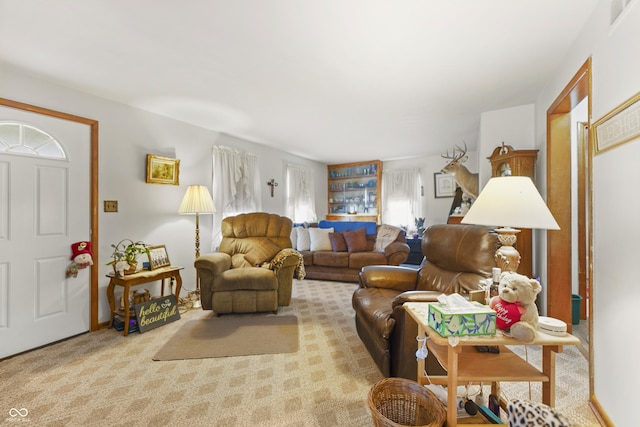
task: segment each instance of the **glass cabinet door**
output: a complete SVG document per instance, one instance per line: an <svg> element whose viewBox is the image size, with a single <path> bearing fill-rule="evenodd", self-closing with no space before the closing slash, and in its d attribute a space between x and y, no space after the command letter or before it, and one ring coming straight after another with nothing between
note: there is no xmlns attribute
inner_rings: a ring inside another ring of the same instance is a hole
<svg viewBox="0 0 640 427"><path fill-rule="evenodd" d="M381 161L362 162L328 166L328 219L338 219L364 221L369 220L377 221L379 217L379 202L381 167Z"/></svg>

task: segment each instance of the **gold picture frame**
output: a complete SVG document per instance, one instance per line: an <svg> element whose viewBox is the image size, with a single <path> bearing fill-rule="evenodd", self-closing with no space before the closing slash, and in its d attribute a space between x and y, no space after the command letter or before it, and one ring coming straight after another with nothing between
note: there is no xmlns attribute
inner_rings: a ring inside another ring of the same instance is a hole
<svg viewBox="0 0 640 427"><path fill-rule="evenodd" d="M593 123L594 146L595 154L599 154L604 151L608 150L640 137L640 92L635 95Z"/></svg>
<svg viewBox="0 0 640 427"><path fill-rule="evenodd" d="M166 157L157 156L152 154L147 154L147 160L146 183L160 184L179 185L179 160Z"/></svg>
<svg viewBox="0 0 640 427"><path fill-rule="evenodd" d="M147 248L147 254L149 261L149 269L152 270L163 267L171 265L167 251L165 245L158 245L156 246L152 246Z"/></svg>

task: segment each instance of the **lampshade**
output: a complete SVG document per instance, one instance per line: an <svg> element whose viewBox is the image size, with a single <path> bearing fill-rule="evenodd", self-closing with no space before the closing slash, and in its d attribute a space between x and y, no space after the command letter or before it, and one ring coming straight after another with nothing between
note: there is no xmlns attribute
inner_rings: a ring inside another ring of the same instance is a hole
<svg viewBox="0 0 640 427"><path fill-rule="evenodd" d="M521 228L560 230L559 226L530 178L525 176L492 177L481 192L461 222L467 224Z"/></svg>
<svg viewBox="0 0 640 427"><path fill-rule="evenodd" d="M212 198L206 186L200 185L193 185L188 187L178 211L179 214L207 214L216 212Z"/></svg>

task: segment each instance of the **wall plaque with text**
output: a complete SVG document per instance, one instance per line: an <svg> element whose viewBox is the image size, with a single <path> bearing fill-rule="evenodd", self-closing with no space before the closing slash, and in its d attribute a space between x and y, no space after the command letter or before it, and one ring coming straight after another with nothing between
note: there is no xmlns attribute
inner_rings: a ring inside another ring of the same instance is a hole
<svg viewBox="0 0 640 427"><path fill-rule="evenodd" d="M138 323L140 334L173 321L180 319L180 315L176 301L175 295L169 295L133 305Z"/></svg>

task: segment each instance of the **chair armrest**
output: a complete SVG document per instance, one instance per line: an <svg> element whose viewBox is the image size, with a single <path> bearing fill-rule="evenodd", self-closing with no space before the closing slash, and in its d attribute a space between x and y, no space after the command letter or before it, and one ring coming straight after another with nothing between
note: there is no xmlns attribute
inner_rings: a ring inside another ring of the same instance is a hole
<svg viewBox="0 0 640 427"><path fill-rule="evenodd" d="M200 287L200 297L203 309L208 310L212 310L212 303L211 299L215 277L220 275L231 267L231 256L225 253L211 253L199 257L194 263L199 281Z"/></svg>
<svg viewBox="0 0 640 427"><path fill-rule="evenodd" d="M272 260L268 267L273 270L277 277L278 283L278 306L286 306L290 305L292 294L292 285L294 277L300 280L304 279L305 275L304 264L303 257L301 253L291 248L284 248Z"/></svg>
<svg viewBox="0 0 640 427"><path fill-rule="evenodd" d="M300 280L304 279L305 274L304 267L304 262L302 254L296 250L291 248L286 248L278 252L269 263L269 268L277 273L281 269L293 266L295 268L294 275Z"/></svg>
<svg viewBox="0 0 640 427"><path fill-rule="evenodd" d="M212 253L200 256L195 262L194 265L196 269L205 269L210 271L214 276L219 274L227 270L231 267L231 256L225 253L217 252L219 253Z"/></svg>
<svg viewBox="0 0 640 427"><path fill-rule="evenodd" d="M392 308L402 305L407 302L436 302L438 297L438 296L442 295L442 292L436 291L408 291L400 294L395 297L392 303Z"/></svg>
<svg viewBox="0 0 640 427"><path fill-rule="evenodd" d="M399 291L415 290L418 274L417 270L405 267L393 266L373 265L375 266L366 266L362 268L359 274L360 287L379 288L391 289Z"/></svg>

